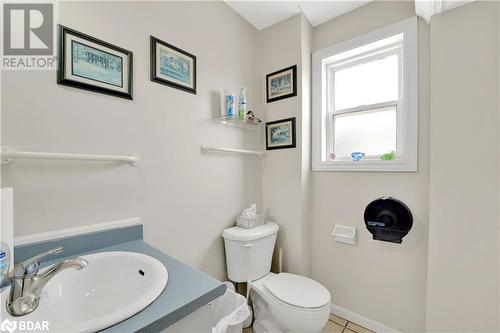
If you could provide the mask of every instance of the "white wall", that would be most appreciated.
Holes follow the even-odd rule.
[[[499,164],[499,116],[499,6],[497,2],[476,2],[431,18],[431,74],[432,96],[430,204],[429,259],[427,301],[427,327],[428,331],[469,332],[498,332],[498,308],[499,258],[498,254]]]
[[[313,232],[312,277],[327,286],[332,294],[332,303],[397,329],[409,332],[422,332],[424,328],[427,255],[429,158],[429,125],[430,119],[429,96],[429,33],[427,24],[419,21],[419,168],[417,173],[351,172],[312,172],[312,193],[311,216]],[[391,24],[415,15],[413,2],[373,2],[349,13],[316,27],[314,31],[314,51]],[[389,195],[404,201],[410,208],[414,217],[413,228],[400,245],[374,241],[364,225],[363,214],[366,204],[383,195]],[[358,231],[358,244],[354,246],[338,243],[333,240],[331,233],[335,224],[355,226]]]
[[[220,93],[227,87],[247,86],[249,106],[260,115],[261,86],[256,74],[257,50],[257,31],[226,5],[218,2],[64,2],[60,4],[60,23],[130,50],[134,52],[134,100],[130,101],[56,85],[55,72],[5,71],[2,78],[2,143],[15,149],[38,151],[104,153],[141,153],[145,162],[137,168],[100,163],[18,162],[2,168],[3,186],[13,186],[15,191],[15,236],[136,216],[144,217],[146,241],[164,251],[221,279],[226,277],[221,230],[233,223],[237,212],[254,201],[261,205],[262,179],[262,163],[258,158],[227,155],[205,155],[200,153],[201,143],[258,150],[261,146],[260,134],[236,128],[223,127],[212,122],[211,116],[220,114]],[[156,36],[197,56],[198,94],[194,95],[149,81],[149,35]]]

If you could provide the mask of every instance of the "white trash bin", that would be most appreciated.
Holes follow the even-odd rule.
[[[228,287],[225,293],[211,303],[211,317],[212,333],[241,333],[243,328],[243,323],[248,317],[250,313],[245,297],[242,296],[236,293]]]

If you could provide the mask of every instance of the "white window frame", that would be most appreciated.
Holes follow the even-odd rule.
[[[413,17],[408,19],[320,50],[313,52],[313,92],[312,171],[377,171],[416,172],[418,161],[418,55],[417,18]],[[374,156],[355,162],[350,159],[342,159],[330,160],[328,156],[333,150],[333,113],[330,103],[332,91],[326,92],[326,79],[334,75],[327,75],[327,71],[331,71],[334,64],[324,60],[337,54],[399,34],[403,34],[402,46],[388,49],[382,54],[398,54],[399,64],[399,96],[397,100],[365,106],[365,105],[338,111],[334,114],[371,110],[377,107],[391,106],[396,105],[397,111],[397,159],[388,161],[381,160],[379,156]],[[375,56],[371,55],[358,61],[373,61]],[[390,48],[384,45],[384,49]]]

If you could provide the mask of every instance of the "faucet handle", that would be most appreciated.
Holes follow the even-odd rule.
[[[11,275],[11,279],[32,277],[38,273],[39,269],[40,262],[47,257],[51,255],[56,254],[63,252],[63,246],[54,248],[36,255],[20,263],[15,265]]]

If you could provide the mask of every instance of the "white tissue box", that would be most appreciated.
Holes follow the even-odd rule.
[[[265,215],[263,214],[256,214],[256,216],[254,217],[249,217],[241,216],[241,215],[237,217],[236,224],[239,227],[249,229],[262,225],[265,223]]]

